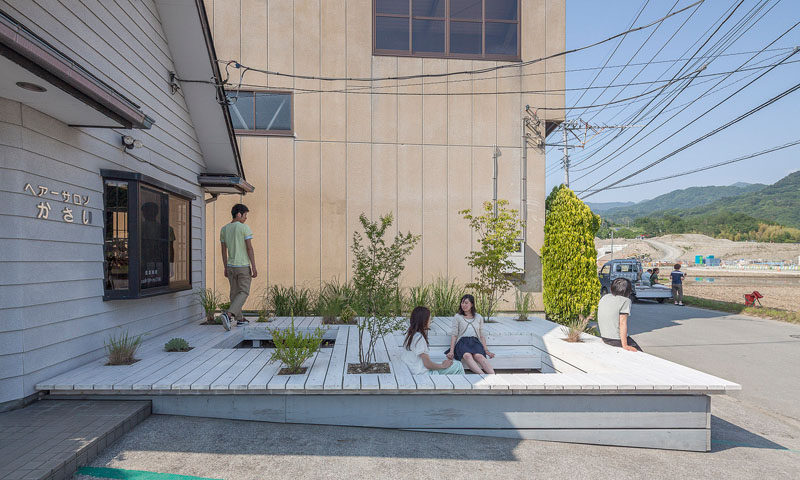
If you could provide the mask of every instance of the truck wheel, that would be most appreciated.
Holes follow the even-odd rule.
[[[658,298],[657,301],[659,303],[664,303],[665,299],[666,298]]]

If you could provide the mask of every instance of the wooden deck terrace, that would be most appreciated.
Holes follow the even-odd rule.
[[[318,317],[295,317],[296,328],[327,328],[326,338],[336,339],[333,347],[323,348],[303,365],[308,368],[303,375],[279,375],[280,362],[269,363],[273,348],[235,348],[244,340],[263,337],[264,329],[288,327],[290,319],[282,318],[225,331],[221,326],[191,324],[145,340],[136,355],[140,361],[128,366],[106,366],[103,358],[35,385],[37,389],[58,397],[151,399],[155,413],[280,422],[364,426],[587,443],[705,451],[710,450],[710,395],[740,389],[740,385],[643,353],[634,353],[605,345],[600,339],[587,335],[582,343],[565,343],[561,327],[538,317],[523,323],[506,317],[485,325],[488,347],[519,336],[541,354],[541,373],[504,373],[493,375],[412,375],[400,359],[402,335],[388,336],[378,343],[377,360],[391,364],[391,374],[347,374],[347,364],[358,362],[358,329],[353,326],[324,326]],[[186,353],[164,352],[164,344],[173,337],[185,338],[194,349]],[[437,316],[432,323],[430,335],[443,336],[448,334],[451,318]]]

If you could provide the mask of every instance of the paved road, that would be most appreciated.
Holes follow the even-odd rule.
[[[800,326],[741,316],[734,316],[688,307],[640,303],[634,306],[630,329],[639,344],[650,353],[741,383],[744,389],[740,394],[712,398],[712,453],[699,453],[512,440],[361,428],[279,424],[154,415],[100,455],[93,466],[231,479],[290,478],[414,479],[469,478],[625,479],[630,478],[667,479],[677,478],[774,479],[800,479],[800,338]]]
[[[764,409],[784,415],[800,423],[800,325],[741,315],[733,315],[704,309],[646,302],[634,304],[628,331],[646,352],[742,384],[743,390],[732,395],[737,398]]]

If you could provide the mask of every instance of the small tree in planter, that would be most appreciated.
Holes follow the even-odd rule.
[[[287,366],[278,373],[288,375],[304,373],[302,365],[305,361],[313,356],[320,348],[324,331],[318,327],[313,332],[305,333],[295,328],[293,314],[289,329],[270,329],[275,349],[270,358],[270,362],[279,361]]]
[[[353,284],[359,299],[359,306],[364,317],[358,324],[359,336],[359,370],[352,373],[364,373],[372,371],[376,358],[375,348],[378,341],[387,334],[402,328],[402,320],[396,316],[398,306],[399,278],[404,268],[404,262],[418,241],[420,237],[409,232],[405,234],[397,232],[391,245],[386,244],[384,236],[388,228],[392,225],[393,217],[391,213],[380,217],[379,222],[372,222],[362,213],[359,218],[364,231],[365,237],[358,231],[354,232],[352,249],[353,255]]]
[[[480,309],[485,309],[487,321],[496,312],[497,306],[505,293],[512,288],[517,279],[514,274],[523,272],[509,259],[509,255],[517,250],[524,226],[521,221],[517,210],[508,208],[509,202],[505,200],[497,200],[497,214],[495,214],[492,202],[484,202],[482,214],[476,215],[469,209],[459,211],[469,223],[470,227],[478,234],[479,251],[471,251],[466,258],[470,266],[475,269],[476,277],[474,281],[466,286],[485,299],[486,306],[476,305]]]
[[[544,308],[548,318],[558,323],[568,326],[568,330],[584,330],[590,316],[597,306],[600,296],[600,284],[598,279],[596,263],[597,254],[594,242],[595,235],[600,225],[600,218],[568,188],[562,185],[553,189],[545,201],[546,214],[544,244],[541,251],[543,271],[543,296]]]

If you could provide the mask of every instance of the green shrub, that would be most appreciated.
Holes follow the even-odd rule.
[[[118,337],[113,336],[104,344],[108,358],[107,365],[127,365],[135,362],[135,354],[142,342],[142,334],[132,338],[126,331]]]
[[[304,316],[312,314],[315,301],[314,296],[312,291],[306,288],[300,287],[286,287],[279,285],[273,285],[269,291],[269,296],[271,306],[275,316],[289,316],[293,314],[299,316]]]
[[[589,317],[596,308],[600,295],[600,284],[598,279],[596,263],[597,254],[594,243],[595,234],[599,228],[600,220],[570,189],[562,185],[553,189],[546,201],[546,212],[544,244],[541,252],[543,271],[543,296],[545,312],[551,320],[566,325],[576,322],[582,317]]]
[[[528,315],[533,305],[533,300],[531,295],[529,292],[525,292],[517,291],[515,297],[515,309],[519,315],[518,316],[517,320],[522,321],[528,321]]]
[[[296,329],[294,323],[294,318],[292,317],[290,328],[284,329],[271,329],[270,331],[275,346],[275,350],[270,357],[270,362],[279,361],[285,365],[289,374],[296,374],[301,373],[301,367],[304,362],[320,349],[322,338],[324,334],[324,330],[319,327],[312,332],[306,333]]]
[[[431,295],[431,301],[430,308],[433,316],[453,316],[458,310],[461,297],[464,295],[465,291],[464,287],[457,284],[455,280],[450,280],[443,277],[439,277],[434,280],[430,287]]]
[[[207,322],[214,322],[215,314],[220,305],[221,299],[221,295],[215,291],[210,289],[203,289],[201,290],[197,290],[196,293],[199,302],[204,311]]]
[[[380,217],[379,221],[373,223],[363,213],[358,217],[364,231],[364,236],[358,231],[354,231],[351,249],[353,254],[353,282],[364,318],[358,323],[359,335],[359,362],[364,369],[376,361],[376,345],[385,335],[401,329],[404,324],[397,314],[399,299],[399,280],[406,258],[414,248],[420,237],[410,233],[404,234],[398,232],[389,246],[383,238],[393,221],[392,213]]]
[[[340,314],[339,319],[339,323],[347,325],[354,325],[358,323],[356,319],[358,315],[356,311],[349,305],[346,305]]]
[[[219,310],[225,312],[223,311],[227,311],[230,307],[232,302],[228,301],[219,304]]]
[[[508,257],[517,250],[524,226],[520,218],[517,210],[508,208],[509,202],[505,200],[498,200],[495,204],[484,201],[482,214],[478,215],[467,209],[459,212],[468,221],[470,226],[477,235],[479,250],[474,250],[466,257],[475,274],[474,281],[466,286],[481,293],[485,300],[486,320],[491,319],[504,295],[521,277],[515,274],[524,273]]]
[[[494,321],[490,319],[489,312],[489,302],[488,295],[483,291],[473,291],[471,292],[475,299],[475,305],[477,313],[484,317],[485,321],[490,323]]]
[[[190,350],[191,348],[189,344],[185,339],[181,338],[173,338],[165,344],[165,350],[169,352],[185,352]]]

